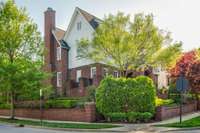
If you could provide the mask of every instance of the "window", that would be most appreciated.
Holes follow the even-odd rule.
[[[61,60],[61,47],[57,47],[57,59],[58,61]]]
[[[81,77],[81,70],[77,70],[76,73],[76,82],[79,82],[79,78]]]
[[[61,87],[62,85],[62,73],[61,72],[57,72],[57,87]]]
[[[118,77],[119,77],[118,71],[114,71],[113,74],[113,76],[117,78]]]
[[[92,67],[91,70],[91,78],[94,78],[96,75],[96,67]]]
[[[81,30],[81,22],[78,22],[77,25],[77,29],[78,31]]]
[[[106,76],[108,76],[108,68],[103,68],[103,74],[104,78]]]

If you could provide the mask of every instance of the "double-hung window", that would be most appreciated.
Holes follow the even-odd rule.
[[[62,87],[62,72],[57,72],[57,87]]]
[[[57,47],[57,59],[58,61],[61,60],[61,47]]]

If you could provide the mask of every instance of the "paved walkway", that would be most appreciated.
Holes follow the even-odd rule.
[[[189,133],[190,131],[191,130],[186,130],[182,129],[180,129],[185,131],[180,131],[179,132],[180,128],[176,128],[164,127],[156,127],[153,125],[165,124],[177,122],[179,122],[180,118],[179,117],[175,117],[167,120],[164,120],[159,122],[151,123],[148,125],[148,128],[139,130],[142,132],[140,133],[147,133],[145,132],[149,133],[147,132],[152,133],[160,133],[164,132],[173,133],[177,132],[178,133]],[[194,118],[198,116],[200,116],[200,111],[198,112],[196,112],[188,114],[182,116],[183,121],[188,120]],[[190,132],[193,133],[191,132],[198,133],[196,132],[200,133],[200,130],[194,130]]]
[[[172,119],[164,120],[159,122],[153,123],[151,124],[157,124],[155,125],[162,124],[166,124],[170,123],[179,122],[180,121],[180,117],[178,116],[179,117],[170,118]],[[200,116],[200,111],[199,111],[197,112],[196,112],[188,114],[183,115],[182,118],[183,121],[188,120],[194,118],[198,116]]]

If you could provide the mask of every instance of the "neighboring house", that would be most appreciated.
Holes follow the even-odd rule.
[[[45,12],[45,33],[44,31],[45,37],[45,46],[46,50],[45,57],[45,65],[44,70],[53,74],[52,78],[47,81],[47,83],[50,83],[55,89],[56,94],[60,96],[84,96],[86,93],[86,87],[92,85],[98,86],[103,77],[109,74],[111,74],[116,77],[120,76],[116,69],[106,66],[105,64],[94,62],[88,59],[78,59],[77,56],[78,55],[77,50],[77,42],[82,38],[86,38],[90,40],[93,38],[93,34],[95,30],[100,24],[103,21],[85,11],[77,7],[76,7],[68,27],[66,31],[63,30],[56,27],[55,18],[55,12],[52,8],[48,8]],[[155,82],[158,86],[160,88],[167,85],[166,81],[162,81],[166,79],[166,73],[160,75],[160,71],[155,74],[151,75]],[[139,74],[145,74],[143,72]]]

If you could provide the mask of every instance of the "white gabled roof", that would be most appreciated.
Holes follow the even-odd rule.
[[[82,15],[84,19],[88,22],[91,27],[95,30],[99,25],[102,21],[102,20],[87,12],[83,10],[78,7],[76,7],[71,19],[67,29],[63,37],[67,36],[69,33],[71,29],[73,22],[74,22],[77,15],[78,14]]]

